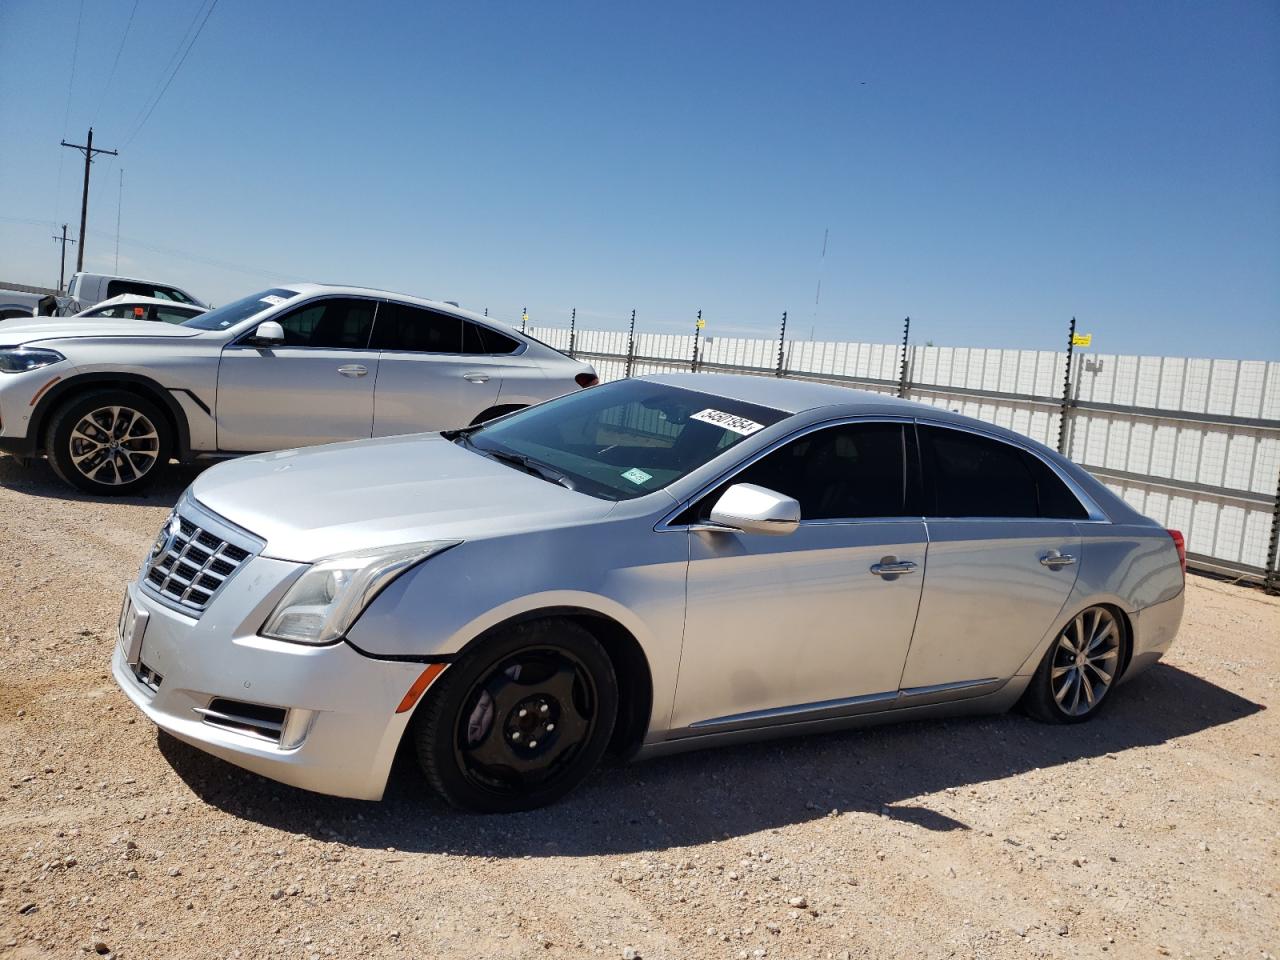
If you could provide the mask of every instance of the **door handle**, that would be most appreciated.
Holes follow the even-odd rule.
[[[359,364],[346,364],[338,368],[338,372],[345,377],[356,378],[365,376],[368,372],[367,366]]]
[[[909,561],[902,561],[890,556],[884,558],[879,562],[871,565],[869,569],[873,575],[884,577],[892,577],[902,574],[913,572],[917,567],[916,563]]]
[[[462,374],[462,378],[472,383],[481,384],[488,382],[491,377],[487,374],[476,372],[470,372]]]
[[[1051,550],[1040,558],[1040,563],[1045,566],[1051,569],[1057,569],[1067,566],[1072,565],[1076,562],[1076,558],[1071,555],[1062,554],[1055,550]]]

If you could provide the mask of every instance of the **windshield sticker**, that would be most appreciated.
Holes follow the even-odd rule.
[[[765,426],[740,416],[717,410],[708,408],[692,415],[690,419],[708,423],[743,436],[748,436],[764,428]]]
[[[260,302],[268,303],[274,306],[286,302],[286,298],[274,295],[268,295],[260,298]]]
[[[638,468],[632,468],[621,474],[622,477],[637,485],[643,484],[652,478],[653,476]]]

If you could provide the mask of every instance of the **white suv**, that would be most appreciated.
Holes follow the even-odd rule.
[[[518,332],[451,305],[372,289],[296,283],[258,293],[175,325],[132,320],[11,321],[0,327],[0,450],[25,459],[44,452],[60,477],[80,489],[106,495],[137,491],[168,462],[459,427],[486,420],[597,382],[594,369]]]

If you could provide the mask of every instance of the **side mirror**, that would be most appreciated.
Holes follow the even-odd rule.
[[[283,329],[278,322],[268,320],[259,324],[256,329],[252,338],[252,342],[258,345],[282,344],[286,341]]]
[[[712,508],[709,519],[712,523],[743,532],[770,535],[783,535],[793,533],[797,528],[801,518],[800,504],[794,499],[755,484],[738,483],[729,487]]]

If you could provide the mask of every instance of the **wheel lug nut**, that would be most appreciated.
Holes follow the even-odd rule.
[[[513,740],[517,740],[518,741],[521,737],[521,733],[518,731],[514,731],[511,736]]]
[[[549,708],[546,703],[541,703],[539,707],[540,712],[544,714],[548,712]]]
[[[531,740],[528,744],[529,748],[536,748],[537,744],[537,740]]]
[[[546,726],[546,731],[549,732],[553,731],[555,728],[555,723],[547,723]]]
[[[518,713],[518,716],[522,718],[526,716],[528,712],[527,709],[521,708]]]

